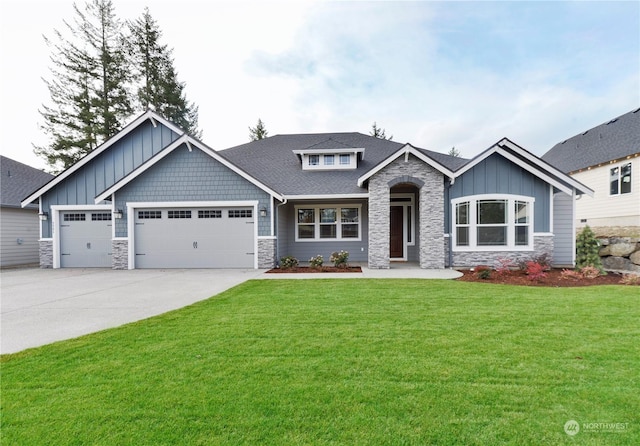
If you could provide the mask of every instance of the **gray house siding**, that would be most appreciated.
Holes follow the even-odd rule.
[[[293,256],[303,263],[308,262],[311,257],[322,254],[325,264],[330,264],[329,259],[332,252],[344,250],[349,252],[349,262],[367,262],[368,224],[367,219],[368,209],[366,200],[338,200],[327,199],[320,201],[294,201],[280,207],[278,231],[278,257]],[[360,217],[361,221],[361,240],[357,241],[338,240],[334,241],[312,241],[296,242],[296,216],[295,207],[302,205],[316,206],[320,204],[337,205],[361,205]]]
[[[450,218],[451,209],[450,200],[466,196],[485,194],[508,194],[535,197],[534,210],[534,232],[550,232],[550,212],[551,208],[550,197],[550,185],[512,162],[497,154],[493,154],[457,178],[448,191],[445,211],[446,215],[445,219],[447,226],[445,232],[450,232],[451,223]]]
[[[573,197],[562,192],[556,192],[553,197],[553,231],[555,238],[555,242],[553,254],[554,265],[574,267],[575,256],[574,235],[574,226],[573,209],[574,201]]]
[[[96,196],[131,172],[180,136],[159,123],[155,128],[151,122],[146,121],[125,136],[69,177],[42,196],[42,211],[51,213],[50,205],[93,205]],[[43,222],[42,234],[43,238],[51,238],[51,219]]]
[[[35,264],[39,262],[39,244],[38,213],[37,209],[20,209],[5,207],[1,207],[0,212],[1,229],[0,236],[0,266],[3,267],[30,264]]]

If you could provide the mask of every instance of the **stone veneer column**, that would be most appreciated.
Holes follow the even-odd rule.
[[[46,269],[47,268],[53,268],[53,240],[39,240],[39,256],[40,268]]]
[[[369,182],[369,206],[368,219],[369,225],[368,258],[368,267],[374,269],[388,269],[390,266],[389,249],[390,235],[390,190],[386,180],[386,176],[379,173],[373,176]]]
[[[276,247],[276,238],[258,238],[258,269],[270,269],[274,267],[276,261],[275,257]]]
[[[124,270],[128,269],[128,240],[112,240],[112,269],[117,270]]]
[[[419,209],[420,216],[419,220],[420,236],[420,268],[442,269],[445,265],[445,252],[443,243],[444,233],[444,181],[442,176],[429,166],[424,166],[434,172],[422,179],[426,182],[419,191],[419,200],[420,204]]]

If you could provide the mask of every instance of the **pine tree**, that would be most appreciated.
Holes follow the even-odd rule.
[[[591,266],[596,268],[602,272],[604,272],[599,253],[599,243],[590,227],[587,224],[578,235],[576,239],[576,268],[580,269],[587,266]]]
[[[251,141],[255,141],[263,139],[267,137],[268,136],[268,132],[264,124],[261,120],[262,119],[258,119],[258,121],[256,125],[256,127],[249,127],[249,133],[250,139]]]
[[[448,155],[455,157],[460,157],[460,153],[459,150],[456,149],[454,145],[450,150],[449,149]]]
[[[372,125],[372,129],[369,135],[380,139],[388,140],[392,140],[394,136],[391,136],[387,138],[385,133],[385,129],[384,129],[377,127],[377,123],[375,121]]]
[[[178,81],[171,50],[165,44],[161,44],[162,32],[150,13],[147,7],[141,17],[134,21],[129,23],[129,52],[132,57],[134,76],[137,85],[136,98],[136,107],[142,111],[148,109],[153,109],[185,130],[196,137],[200,137],[201,133],[198,129],[198,107],[186,100],[184,92],[185,84]]]
[[[75,23],[64,23],[75,40],[65,39],[60,31],[55,30],[56,43],[44,38],[53,50],[51,72],[54,79],[45,81],[50,93],[52,105],[44,105],[40,111],[44,121],[42,128],[52,139],[49,145],[35,148],[35,152],[45,158],[54,171],[67,168],[120,130],[123,121],[129,117],[132,111],[127,89],[129,78],[122,44],[121,25],[115,14],[111,0],[92,0],[85,5],[84,13],[74,3]]]

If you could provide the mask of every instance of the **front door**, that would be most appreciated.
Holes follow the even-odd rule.
[[[404,220],[403,216],[404,210],[403,206],[390,206],[390,258],[400,259],[404,258],[404,235],[403,230],[404,226],[403,222]]]

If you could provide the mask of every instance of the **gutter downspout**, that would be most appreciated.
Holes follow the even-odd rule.
[[[448,261],[449,269],[453,269],[452,252],[452,236],[451,231],[452,223],[452,219],[454,216],[450,214],[449,224],[448,233],[449,237],[448,238]],[[447,195],[448,201],[446,205],[451,209],[450,204],[451,200],[450,195],[450,190],[451,186],[455,183],[455,176],[454,178],[450,178],[450,182],[447,186]]]

